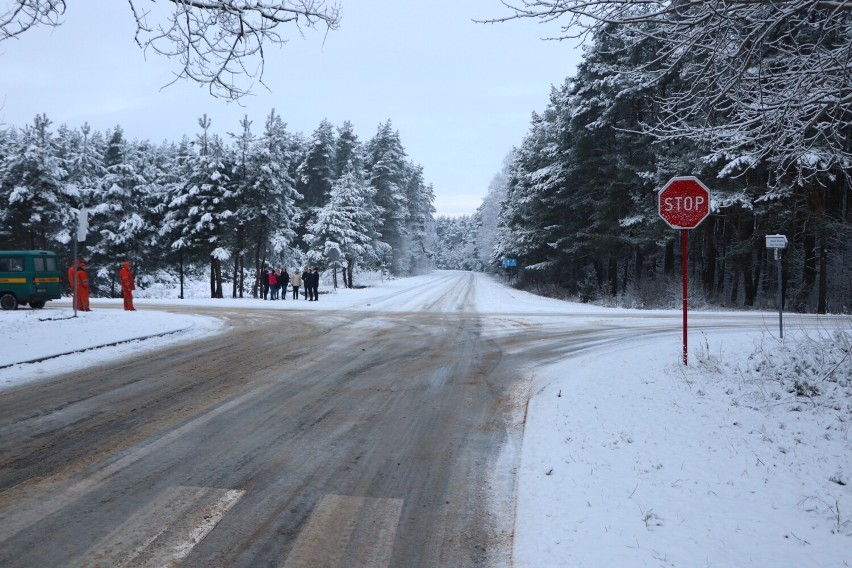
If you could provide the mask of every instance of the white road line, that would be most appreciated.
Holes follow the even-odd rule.
[[[236,502],[242,497],[245,491],[192,487],[172,487],[127,520],[91,549],[77,565],[84,567],[108,566],[113,567],[133,566],[141,568],[152,567],[176,566],[189,555],[193,548],[207,536]]]
[[[325,568],[343,567],[350,568],[380,568],[389,566],[396,532],[403,505],[403,499],[364,498],[338,495],[325,495],[316,506],[282,568],[313,568],[321,566]]]

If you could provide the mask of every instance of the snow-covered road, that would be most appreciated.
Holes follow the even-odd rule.
[[[83,375],[102,364],[141,355],[155,362],[161,350],[212,338],[232,327],[280,322],[270,333],[279,334],[282,353],[294,346],[291,336],[303,332],[327,349],[378,349],[386,360],[373,359],[370,366],[418,375],[408,360],[432,361],[441,370],[424,373],[426,392],[448,388],[455,376],[490,386],[478,398],[500,383],[501,423],[485,422],[503,434],[500,455],[480,458],[490,471],[483,478],[466,466],[450,470],[455,501],[463,494],[459,477],[484,485],[484,508],[495,522],[469,526],[467,544],[418,549],[419,564],[401,552],[387,553],[385,565],[446,565],[440,558],[475,558],[491,565],[548,566],[845,566],[850,543],[852,499],[849,492],[850,450],[847,401],[812,412],[796,412],[773,395],[772,385],[754,385],[747,366],[757,340],[766,352],[791,344],[776,341],[777,313],[691,313],[690,368],[680,366],[680,311],[617,310],[560,302],[512,290],[481,274],[439,272],[423,277],[385,282],[372,288],[323,294],[319,302],[238,300],[137,299],[137,313],[119,311],[120,301],[94,300],[94,311],[73,318],[61,301],[44,310],[2,313],[7,340],[0,348],[0,385],[16,393],[57,383],[56,373],[73,371]],[[373,519],[402,539],[413,530],[403,519],[410,506],[402,494],[365,501],[366,494],[351,491],[348,497],[302,498],[306,510],[286,521],[273,516],[281,529],[293,522],[302,535],[320,534],[336,508],[372,511]],[[219,506],[216,529],[187,559],[202,558],[251,496],[241,486],[200,493]],[[44,527],[45,518],[32,511],[18,514],[4,510],[0,540]],[[848,326],[846,319],[786,317],[787,336]],[[184,481],[147,495],[152,503],[195,498]],[[276,553],[295,561],[315,554],[306,537],[277,546]],[[140,430],[134,453],[141,461],[152,444],[169,442],[168,434]],[[104,470],[115,473],[121,459],[78,479],[75,491],[94,486]],[[228,415],[229,403],[211,393],[206,411]],[[100,545],[115,546],[116,535],[105,535],[78,554],[93,554]],[[299,352],[295,365],[340,354]],[[322,342],[333,330],[346,330],[334,343]],[[2,433],[21,430],[4,416]],[[254,549],[232,561],[249,566]],[[52,513],[74,509],[60,498]],[[715,372],[721,361],[740,374]],[[438,499],[441,492],[433,487],[420,495]],[[380,467],[360,479],[388,475]],[[55,429],[64,415],[53,413],[49,420]],[[209,420],[227,437],[217,415]],[[35,496],[42,486],[23,483]],[[198,476],[193,468],[183,470],[186,479]],[[272,375],[277,364],[259,365]],[[470,429],[483,428],[469,415]],[[437,344],[433,330],[444,338]]]

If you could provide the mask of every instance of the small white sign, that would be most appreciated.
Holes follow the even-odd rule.
[[[771,249],[786,249],[788,244],[787,237],[784,235],[766,235],[766,248]]]
[[[79,210],[78,220],[77,235],[77,239],[79,242],[83,242],[86,240],[88,229],[88,211],[85,207]]]

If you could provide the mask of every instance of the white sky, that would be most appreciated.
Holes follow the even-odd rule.
[[[213,130],[221,134],[239,131],[238,121],[247,114],[259,133],[265,116],[274,107],[293,130],[309,135],[324,117],[339,127],[346,120],[352,121],[362,142],[372,137],[379,123],[390,118],[412,160],[423,165],[427,182],[434,184],[438,214],[454,215],[474,212],[511,148],[519,144],[528,129],[531,112],[544,110],[552,87],[574,73],[582,51],[572,42],[541,41],[558,33],[558,26],[519,21],[496,25],[475,24],[471,21],[509,14],[499,0],[437,0],[426,2],[391,0],[341,0],[342,28],[327,35],[309,30],[303,39],[293,27],[285,31],[292,41],[282,49],[268,49],[264,79],[272,92],[256,85],[255,94],[240,105],[211,98],[206,89],[184,82],[160,89],[170,81],[177,64],[152,54],[146,59],[133,40],[135,25],[127,2],[69,2],[63,26],[29,31],[18,40],[0,44],[0,124],[20,126],[31,123],[37,113],[46,113],[56,127],[64,123],[76,128],[87,122],[98,131],[121,125],[129,139],[174,140],[198,132],[197,120],[204,112],[213,120]]]
[[[73,318],[68,299],[49,303],[44,310],[21,309],[3,314],[5,341],[0,344],[0,391],[34,381],[221,331],[227,325],[218,319],[157,311],[158,304],[219,308],[227,318],[242,308],[275,310],[284,317],[369,312],[349,320],[366,327],[385,325],[376,312],[469,311],[481,316],[484,341],[535,329],[552,332],[552,342],[565,341],[565,358],[530,364],[512,394],[517,409],[501,462],[489,484],[495,514],[515,514],[513,565],[519,568],[562,567],[849,567],[852,532],[852,441],[849,418],[848,360],[837,364],[815,360],[804,347],[828,343],[834,329],[849,330],[849,318],[785,314],[785,340],[779,340],[773,312],[692,312],[689,368],[682,366],[680,333],[659,334],[661,327],[679,326],[681,310],[624,310],[554,300],[511,289],[484,274],[436,272],[429,275],[392,281],[360,278],[370,288],[335,291],[324,281],[320,302],[203,298],[210,293],[207,282],[192,282],[185,300],[175,300],[178,291],[165,288],[140,289],[135,312],[121,311],[121,299],[92,299],[92,310]],[[835,378],[815,381],[822,393],[811,400],[788,391],[793,376],[810,382],[800,369],[812,364],[820,373],[834,365]],[[581,344],[585,333],[621,328],[638,330],[635,336],[570,355],[572,344]],[[471,302],[443,302],[462,282],[475,288]],[[88,348],[180,330],[184,332],[108,347]],[[510,357],[525,344],[506,341],[504,355]],[[70,354],[33,364],[13,364],[60,353]],[[43,508],[37,484],[28,488]],[[517,490],[517,503],[506,502]],[[820,359],[827,350],[814,350]]]

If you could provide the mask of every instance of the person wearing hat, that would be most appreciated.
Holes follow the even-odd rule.
[[[132,291],[135,290],[135,284],[133,275],[131,271],[131,263],[128,261],[124,261],[122,267],[119,272],[119,276],[124,302],[124,309],[127,311],[134,311]]]
[[[292,276],[290,280],[292,287],[292,297],[295,301],[299,299],[299,289],[302,283],[301,277],[298,268],[293,270]]]
[[[75,310],[84,311],[90,311],[89,302],[89,280],[85,269],[86,265],[82,260],[78,260],[76,267],[73,264],[68,270],[68,280],[74,294],[73,302]]]

